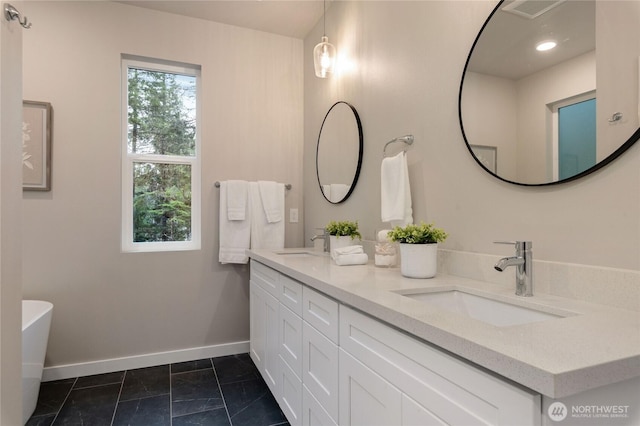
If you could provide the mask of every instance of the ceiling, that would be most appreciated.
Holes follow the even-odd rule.
[[[595,49],[595,1],[545,1],[544,4],[555,3],[556,7],[533,19],[523,18],[505,10],[505,6],[514,2],[507,0],[493,16],[489,24],[485,27],[479,40],[474,48],[473,55],[469,63],[469,70],[495,76],[517,80],[536,72]],[[535,45],[542,40],[556,40],[559,46],[550,51],[541,53],[534,49]],[[535,3],[535,1],[521,1],[517,3]]]
[[[323,0],[201,0],[197,1],[187,0],[171,0],[167,1],[145,0],[136,1],[118,1],[126,4],[191,17],[252,29],[302,39],[307,35],[322,17],[323,13]]]

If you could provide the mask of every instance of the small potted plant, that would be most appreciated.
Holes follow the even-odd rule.
[[[401,267],[401,272],[403,276],[414,278],[431,278],[435,276],[437,271],[437,243],[442,242],[447,238],[448,234],[443,230],[434,226],[434,224],[427,224],[421,221],[420,225],[409,224],[404,227],[397,226],[388,233],[388,238],[392,241],[398,242],[400,247]]]
[[[351,221],[330,221],[325,228],[327,233],[330,237],[330,247],[331,253],[334,249],[353,245],[356,239],[361,240],[361,235],[358,229],[358,223]]]

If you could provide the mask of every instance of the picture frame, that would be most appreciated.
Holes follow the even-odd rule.
[[[497,147],[493,146],[479,145],[470,145],[471,148],[477,160],[488,170],[494,174],[498,173],[497,172]]]
[[[22,153],[23,191],[51,191],[51,170],[52,124],[52,107],[50,103],[44,102],[24,100],[23,105],[22,136]]]

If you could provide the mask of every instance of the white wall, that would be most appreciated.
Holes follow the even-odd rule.
[[[497,169],[498,175],[508,180],[518,181],[517,146],[517,121],[518,117],[517,108],[517,96],[516,83],[512,80],[469,71],[466,75],[462,103],[463,119],[466,138],[472,144],[476,145],[495,146],[497,150]]]
[[[46,364],[51,366],[245,341],[249,339],[248,266],[218,264],[218,191],[213,182],[226,179],[269,180],[291,183],[293,188],[286,196],[287,207],[302,207],[302,40],[151,11],[112,2],[25,2],[24,13],[35,24],[24,36],[24,98],[53,103],[53,163],[52,192],[24,194],[24,297],[50,300],[55,306]],[[121,114],[120,64],[122,53],[202,65],[202,250],[165,253],[120,253],[121,196],[120,191]],[[302,224],[287,224],[287,246],[302,246]]]
[[[580,95],[596,90],[596,53],[592,51],[566,61],[560,64],[525,77],[517,82],[517,95],[518,103],[517,110],[518,172],[517,180],[525,182],[547,182],[553,180],[552,167],[549,161],[549,154],[548,143],[551,137],[547,133],[549,117],[549,110],[546,106]]]
[[[640,41],[640,2],[634,1],[596,2],[596,17],[599,35],[596,40],[596,46],[598,67],[597,76],[597,86],[600,93],[612,93],[617,95],[606,97],[598,96],[597,105],[597,118],[598,158],[602,158],[609,153],[614,151],[622,140],[624,140],[638,128],[640,123],[639,63]],[[614,112],[623,112],[623,119],[613,124],[608,124],[608,120]]]
[[[408,152],[415,220],[434,221],[451,235],[443,245],[447,249],[502,255],[511,253],[511,248],[491,244],[498,239],[528,239],[534,242],[534,255],[536,259],[640,270],[640,144],[636,144],[624,156],[600,171],[576,182],[551,187],[521,187],[499,181],[480,168],[470,156],[465,146],[458,123],[457,102],[461,74],[474,38],[496,3],[492,1],[425,1],[421,2],[333,2],[327,13],[327,34],[340,53],[352,61],[356,69],[329,80],[315,79],[311,57],[305,56],[304,72],[305,84],[305,233],[307,238],[331,219],[358,219],[365,237],[372,238],[374,230],[380,228],[380,167],[383,143],[397,136],[413,132],[416,141]],[[339,99],[352,102],[359,112],[364,126],[365,148],[361,178],[351,198],[341,205],[332,206],[323,199],[314,179],[315,142],[322,118],[332,103]],[[322,28],[320,23],[305,40],[305,51],[309,52],[320,39]]]
[[[22,38],[23,30],[17,22],[11,22],[1,19],[0,26],[0,425],[17,425],[22,423],[21,330],[21,244],[20,235],[22,222],[20,205],[21,187],[21,160],[22,98],[21,77]]]

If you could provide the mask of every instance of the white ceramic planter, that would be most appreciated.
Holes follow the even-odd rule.
[[[334,259],[333,251],[334,249],[347,247],[349,246],[361,244],[359,239],[353,239],[349,236],[336,236],[330,235],[330,247],[331,258]]]
[[[400,260],[401,274],[406,277],[413,278],[431,278],[435,276],[437,272],[437,252],[438,244],[412,244],[400,243]]]

